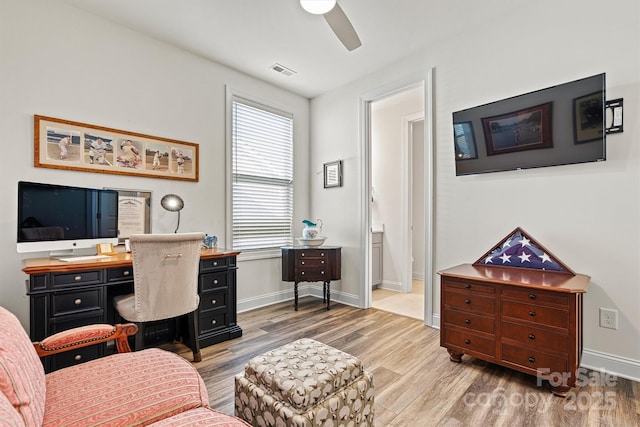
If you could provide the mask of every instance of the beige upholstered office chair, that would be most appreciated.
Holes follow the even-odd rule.
[[[130,236],[134,278],[134,294],[114,297],[114,305],[121,317],[138,325],[139,330],[135,338],[135,350],[144,348],[145,322],[149,322],[186,316],[188,320],[189,337],[184,337],[193,352],[194,361],[199,362],[201,358],[198,340],[198,317],[196,311],[199,303],[198,288],[198,278],[200,251],[204,233],[182,233],[178,234],[143,234]]]

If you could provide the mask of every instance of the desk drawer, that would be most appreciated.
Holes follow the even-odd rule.
[[[51,319],[50,330],[51,330],[50,335],[70,329],[83,326],[101,323],[104,323],[103,316],[104,312],[101,310],[97,312],[92,312],[88,315],[85,314],[77,316],[72,315],[59,317]]]
[[[101,348],[102,344],[100,345],[95,345],[61,353],[52,356],[51,369],[53,371],[63,368],[76,365],[85,362],[101,357],[103,352]]]
[[[227,294],[226,290],[216,292],[208,292],[200,294],[200,301],[199,308],[200,312],[214,309],[218,309],[226,307],[226,302]]]
[[[52,274],[53,288],[62,287],[86,285],[97,284],[102,282],[102,270],[87,270],[85,271],[80,271],[69,273],[56,273]]]
[[[223,327],[227,326],[226,311],[214,311],[210,312],[200,312],[199,323],[200,334],[204,334]]]
[[[199,284],[200,292],[222,288],[227,287],[227,281],[228,275],[226,271],[222,271],[222,272],[202,274],[199,279]]]
[[[100,310],[101,306],[101,289],[92,289],[90,290],[86,290],[63,293],[53,293],[51,300],[52,306],[51,308],[53,316],[57,316],[93,310]]]
[[[230,257],[222,257],[218,258],[200,259],[200,271],[202,272],[213,271],[222,269],[226,269],[229,265]]]
[[[133,269],[132,265],[127,267],[113,268],[107,270],[107,282],[111,282],[127,280],[134,280],[133,273]]]

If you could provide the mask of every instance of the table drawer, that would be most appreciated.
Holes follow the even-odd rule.
[[[328,254],[329,253],[325,250],[321,249],[303,249],[305,250],[300,250],[295,252],[295,257],[298,261],[300,259],[315,258],[326,258]]]
[[[466,312],[448,309],[446,309],[444,313],[444,323],[452,325],[488,333],[491,334],[495,334],[495,319],[492,317],[482,316]]]
[[[296,260],[296,261],[298,268],[303,269],[316,267],[318,268],[323,267],[327,265],[327,261],[325,259],[321,258],[309,258],[307,259],[300,259]]]
[[[200,271],[203,272],[225,269],[229,266],[230,257],[219,257],[221,258],[216,258],[200,259]]]
[[[549,303],[567,306],[569,305],[569,295],[542,291],[531,289],[525,289],[503,288],[503,296],[506,298],[516,299],[529,302],[544,303]]]
[[[225,327],[227,325],[226,312],[224,311],[214,311],[210,312],[200,312],[199,323],[200,334],[204,334],[217,329]]]
[[[69,273],[56,273],[52,274],[52,279],[53,287],[61,287],[85,285],[97,284],[102,282],[102,270],[88,270],[84,271],[81,271]]]
[[[495,314],[495,297],[487,295],[482,295],[475,293],[468,293],[446,290],[444,296],[445,305],[465,311],[480,313]]]
[[[484,354],[495,358],[496,343],[495,339],[483,337],[470,332],[451,329],[446,329],[440,333],[444,333],[444,345],[446,346],[450,345],[460,348],[464,352],[470,351]]]
[[[568,349],[568,339],[567,335],[553,332],[533,327],[516,324],[508,322],[502,322],[502,337],[508,339],[520,342],[524,346],[543,348],[554,351],[567,353]]]
[[[204,291],[227,287],[228,277],[226,270],[221,272],[201,274],[199,280],[199,286],[200,292],[204,292]]]
[[[226,291],[221,291],[217,292],[212,292],[202,293],[200,296],[200,302],[199,307],[200,311],[205,311],[209,310],[222,308],[226,307],[226,301],[227,295]]]
[[[58,316],[92,310],[98,310],[102,307],[101,300],[101,289],[90,289],[92,290],[87,290],[64,293],[53,293],[51,299],[51,308],[53,316]]]
[[[563,373],[568,372],[568,369],[566,357],[556,357],[537,350],[524,347],[507,344],[502,344],[502,360],[506,362],[516,364],[534,371],[537,369],[550,369],[546,372],[554,372]]]
[[[329,275],[327,268],[306,268],[298,271],[297,279],[301,281],[321,281],[328,280]]]
[[[569,327],[569,314],[568,310],[546,307],[530,304],[508,301],[503,301],[502,308],[502,314],[503,318],[509,318],[518,319],[543,325],[551,326],[566,329]]]

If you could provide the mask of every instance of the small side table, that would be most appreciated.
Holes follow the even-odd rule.
[[[294,305],[296,312],[298,309],[298,283],[303,282],[323,282],[323,303],[326,302],[326,309],[330,310],[330,281],[341,279],[341,247],[327,246],[314,247],[302,246],[290,246],[288,247],[282,247],[282,280],[288,282],[294,282],[294,294],[295,300]]]

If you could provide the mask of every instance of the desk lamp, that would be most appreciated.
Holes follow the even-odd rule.
[[[163,196],[161,200],[161,205],[165,210],[178,213],[178,220],[176,228],[174,233],[177,233],[179,227],[180,221],[180,212],[184,206],[184,202],[181,197],[175,194],[168,194]]]

